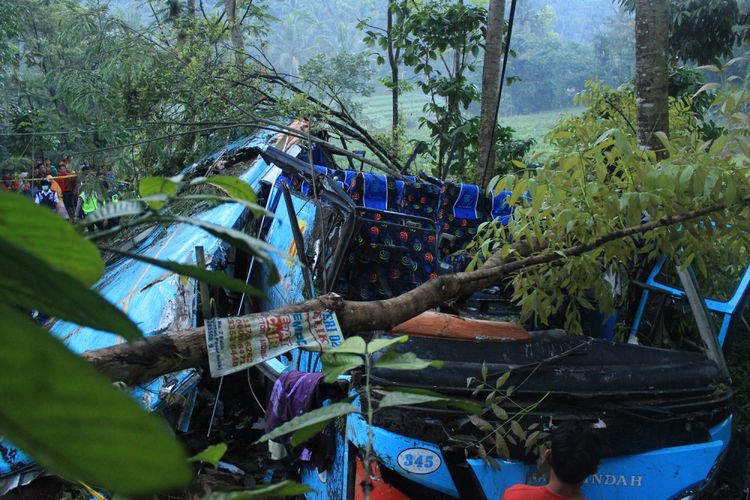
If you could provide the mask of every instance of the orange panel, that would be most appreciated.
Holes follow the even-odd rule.
[[[370,495],[370,500],[409,500],[408,496],[382,480],[377,461],[373,460],[371,463],[371,480],[372,488]],[[365,478],[365,473],[363,464],[360,458],[357,456],[356,461],[355,491],[354,500],[364,500],[365,496],[361,485]]]
[[[411,335],[452,339],[459,340],[489,341],[530,341],[529,333],[520,325],[515,323],[469,319],[449,314],[427,311],[411,319],[392,328],[392,332]]]

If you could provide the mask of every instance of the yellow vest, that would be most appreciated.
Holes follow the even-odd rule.
[[[97,197],[95,193],[90,197],[85,194],[87,193],[81,193],[80,196],[83,202],[81,207],[84,214],[88,214],[97,210],[98,206],[98,201]]]

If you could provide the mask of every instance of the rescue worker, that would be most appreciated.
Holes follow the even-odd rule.
[[[43,205],[58,213],[58,203],[60,201],[56,192],[50,189],[50,180],[45,179],[40,182],[41,189],[37,191],[34,197],[34,202],[39,205]]]

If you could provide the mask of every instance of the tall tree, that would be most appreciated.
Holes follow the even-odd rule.
[[[495,132],[497,116],[496,112],[498,103],[500,84],[500,65],[503,42],[502,41],[505,0],[490,0],[487,21],[487,25],[482,77],[482,87],[480,113],[479,151],[476,181],[479,186],[484,189],[488,184],[494,170],[495,150]]]
[[[237,0],[224,0],[224,3],[227,25],[230,31],[232,44],[234,52],[235,63],[240,67],[244,61],[244,41],[241,24],[242,20],[237,20]]]
[[[653,149],[660,147],[660,142],[654,132],[669,133],[667,55],[669,39],[668,22],[668,0],[636,0],[635,6],[636,18],[636,94],[638,143],[642,147]]]
[[[394,150],[398,152],[398,127],[400,118],[399,115],[399,73],[400,47],[394,47],[394,39],[393,35],[394,23],[394,18],[396,7],[396,0],[389,0],[388,4],[386,30],[387,53],[391,74],[391,80],[392,122],[392,138]]]

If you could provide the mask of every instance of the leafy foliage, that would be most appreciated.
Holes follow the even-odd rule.
[[[487,226],[484,232],[505,256],[512,250],[508,242],[526,240],[532,245],[542,242],[550,243],[549,253],[564,247],[590,241],[593,235],[605,234],[667,214],[688,212],[718,204],[727,205],[727,209],[678,229],[660,229],[648,232],[641,237],[609,243],[588,254],[572,259],[565,259],[557,266],[525,269],[513,279],[513,297],[521,306],[523,315],[545,325],[556,313],[564,316],[566,329],[581,332],[581,310],[613,311],[615,298],[628,281],[623,269],[638,269],[661,254],[677,255],[681,263],[692,263],[704,277],[707,273],[706,257],[713,245],[732,246],[745,227],[747,209],[736,203],[750,191],[748,180],[748,129],[741,125],[746,118],[747,102],[743,88],[729,83],[720,88],[711,110],[726,129],[719,138],[706,140],[702,136],[690,103],[682,99],[671,99],[670,118],[672,136],[660,135],[668,158],[658,161],[653,153],[637,149],[632,125],[636,105],[629,90],[614,91],[592,83],[589,92],[581,97],[592,107],[582,115],[564,120],[550,133],[549,138],[556,150],[541,168],[525,170],[498,180],[495,190],[506,189],[514,192],[508,202],[515,207],[514,219],[507,228]],[[592,276],[620,278],[592,280]]]
[[[669,47],[671,55],[675,58],[685,61],[692,61],[702,64],[710,63],[718,58],[731,56],[733,47],[738,38],[733,28],[739,20],[739,9],[736,0],[670,0],[670,28]],[[619,0],[619,4],[632,12],[635,8],[635,0]]]
[[[125,494],[136,495],[168,490],[187,485],[190,475],[181,446],[177,443],[157,417],[148,415],[127,395],[120,392],[96,372],[91,365],[74,354],[19,312],[3,303],[0,307],[0,335],[3,345],[0,355],[0,387],[4,396],[0,411],[0,432],[16,445],[21,447],[43,466],[70,480],[79,480]],[[89,304],[81,303],[78,307],[87,308]]]

